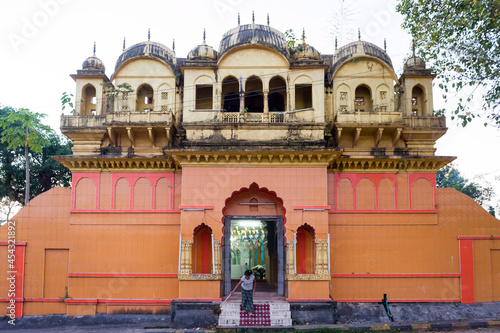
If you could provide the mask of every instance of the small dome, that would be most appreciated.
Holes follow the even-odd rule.
[[[203,44],[199,45],[191,50],[188,55],[187,58],[189,60],[206,60],[213,61],[217,60],[217,53],[212,46],[207,45],[204,41]]]
[[[307,47],[301,47],[303,48],[299,49],[294,53],[293,58],[297,60],[321,60],[321,56],[319,52],[313,47],[309,45],[305,46]]]
[[[426,64],[425,64],[424,60],[419,57],[415,56],[409,58],[404,65],[404,71],[409,70],[421,70],[426,68]]]
[[[105,67],[102,61],[94,55],[90,57],[89,57],[84,61],[82,65],[82,69],[87,70],[97,70],[103,72],[105,72]]]

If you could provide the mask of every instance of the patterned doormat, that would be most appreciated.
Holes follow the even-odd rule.
[[[242,306],[240,304],[240,326],[271,326],[270,309],[270,304],[254,304],[254,314],[252,315],[248,314],[247,312],[243,310]]]

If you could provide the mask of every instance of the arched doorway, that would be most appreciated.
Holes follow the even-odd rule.
[[[276,193],[265,188],[261,188],[255,182],[247,188],[242,188],[234,193],[226,200],[223,212],[224,233],[223,243],[224,294],[228,295],[232,289],[247,269],[252,270],[257,279],[257,291],[277,292],[279,296],[284,294],[284,271],[285,255],[284,246],[287,242],[284,238],[286,219],[286,211],[283,205],[283,200],[276,195]]]

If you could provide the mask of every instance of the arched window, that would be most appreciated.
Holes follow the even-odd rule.
[[[369,112],[373,111],[373,105],[371,93],[370,89],[365,85],[361,85],[356,88],[355,93],[355,98],[354,102],[355,110],[358,111],[365,112]]]
[[[160,210],[166,210],[171,209],[170,205],[171,201],[171,186],[169,180],[166,178],[161,178],[157,181],[155,191],[155,209]]]
[[[96,209],[96,187],[94,181],[89,178],[85,177],[80,179],[75,187],[75,209]]]
[[[193,237],[194,237],[193,242],[192,261],[193,273],[198,274],[210,274],[212,271],[212,246],[211,241],[212,230],[206,224],[202,224],[194,230]]]
[[[367,178],[363,178],[358,182],[356,192],[356,210],[375,210],[375,187],[372,181]]]
[[[310,225],[305,224],[297,229],[297,234],[296,238],[297,242],[296,254],[297,264],[297,274],[314,274],[315,268],[315,235],[314,230]]]
[[[249,112],[258,113],[262,113],[264,105],[263,102],[262,82],[259,78],[255,76],[251,76],[246,80],[245,87],[245,109]]]
[[[412,116],[426,116],[427,114],[425,106],[426,101],[423,89],[419,86],[415,86],[412,90],[412,97],[411,102]]]
[[[128,180],[124,178],[120,178],[116,183],[115,188],[115,199],[114,208],[117,209],[130,209],[130,188]]]
[[[239,112],[240,103],[239,98],[239,85],[238,81],[235,77],[231,76],[224,79],[222,83],[222,91],[223,109],[227,112]]]
[[[277,76],[271,79],[269,83],[269,88],[268,101],[269,111],[286,111],[286,83],[281,77]]]
[[[151,184],[149,180],[145,178],[139,178],[136,182],[134,186],[133,197],[133,209],[140,210],[151,210],[151,205],[152,193]]]
[[[337,205],[338,205],[337,209],[342,210],[354,210],[354,193],[353,186],[351,182],[348,178],[342,178],[339,182],[337,189],[337,199],[338,197]]]
[[[80,114],[83,115],[89,116],[90,115],[95,115],[96,113],[96,107],[97,103],[96,90],[94,86],[90,84],[83,88],[82,94],[81,109]]]
[[[195,109],[199,110],[204,109],[213,109],[213,83],[211,79],[205,76],[202,76],[196,80],[195,87]]]
[[[412,201],[412,209],[419,210],[429,210],[434,209],[434,190],[433,186],[429,180],[424,178],[418,178],[413,184],[411,189]]]
[[[154,93],[153,89],[150,85],[146,84],[145,84],[141,86],[137,92],[136,109],[136,111],[153,111],[154,106],[154,102],[153,97]]]

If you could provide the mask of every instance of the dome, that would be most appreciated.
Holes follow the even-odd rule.
[[[391,59],[387,54],[386,51],[375,45],[371,43],[363,41],[356,41],[343,46],[336,51],[333,57],[332,64],[332,73],[335,73],[338,68],[344,64],[347,60],[360,57],[369,57],[376,58],[380,60],[386,64],[392,71],[394,71]]]
[[[156,42],[146,41],[148,42],[144,42],[138,43],[124,50],[118,59],[115,66],[115,72],[124,64],[132,59],[137,58],[153,58],[158,60],[162,62],[168,66],[174,71],[176,60],[174,52],[171,49],[164,45]]]
[[[406,61],[404,65],[404,71],[409,70],[421,70],[425,69],[426,65],[423,59],[414,55]]]
[[[247,24],[245,25],[241,25],[226,32],[222,37],[219,48],[219,55],[222,56],[227,52],[236,47],[246,45],[259,45],[268,47],[273,49],[280,53],[288,59],[290,57],[287,45],[285,35],[277,30],[266,25],[254,24]]]
[[[206,60],[213,61],[217,60],[217,53],[212,46],[207,45],[204,41],[203,44],[199,45],[191,50],[188,55],[187,58],[189,60]]]
[[[105,67],[102,61],[94,55],[90,57],[89,57],[84,61],[82,65],[82,69],[87,70],[97,70],[101,72],[105,72]]]
[[[300,50],[298,50],[294,53],[293,58],[297,60],[321,60],[321,56],[319,52],[313,47],[309,45],[305,46],[307,47],[304,47]]]

